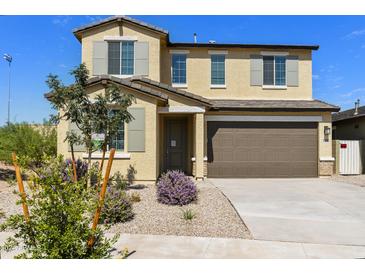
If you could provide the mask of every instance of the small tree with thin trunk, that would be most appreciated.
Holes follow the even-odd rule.
[[[125,94],[121,94],[118,87],[114,84],[110,84],[106,89],[104,95],[98,94],[95,99],[94,107],[98,117],[95,121],[94,127],[95,131],[99,133],[103,133],[103,138],[101,146],[102,150],[102,159],[100,167],[100,171],[102,171],[104,163],[105,155],[108,145],[116,135],[122,123],[129,123],[133,118],[127,109],[131,104],[135,100],[133,96]]]
[[[72,71],[70,75],[74,76],[75,82],[69,86],[65,86],[59,79],[58,76],[50,74],[46,82],[48,85],[52,94],[49,99],[53,108],[57,110],[58,114],[53,117],[53,120],[58,123],[61,119],[75,124],[81,133],[81,140],[73,134],[69,132],[67,137],[73,151],[73,146],[76,142],[84,144],[88,155],[88,165],[91,166],[91,159],[92,153],[101,148],[96,145],[92,138],[94,133],[104,133],[102,145],[103,154],[105,157],[105,152],[107,148],[107,144],[116,133],[119,126],[125,122],[129,122],[133,118],[127,109],[134,102],[134,97],[129,94],[122,93],[118,86],[111,84],[106,87],[104,94],[97,94],[93,101],[87,94],[87,81],[89,77],[89,73],[84,63]],[[111,107],[116,109],[110,114]],[[105,158],[103,157],[101,167]]]

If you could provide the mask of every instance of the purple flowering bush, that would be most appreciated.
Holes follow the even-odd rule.
[[[192,179],[187,176],[181,171],[176,170],[172,170],[162,174],[157,183],[157,200],[161,203],[171,205],[184,205],[188,204],[197,199],[197,189],[195,184]]]
[[[78,180],[82,179],[87,175],[88,169],[88,165],[86,161],[82,161],[81,159],[77,159],[75,165],[76,163],[76,170],[77,178]],[[73,173],[72,160],[70,159],[66,159],[65,162],[65,166],[62,172],[64,181],[73,181]]]

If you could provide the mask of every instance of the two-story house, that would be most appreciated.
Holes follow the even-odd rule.
[[[199,43],[171,43],[167,30],[124,16],[116,16],[76,29],[74,34],[81,44],[82,60],[90,71],[89,90],[91,96],[103,91],[107,83],[115,83],[125,92],[135,95],[136,102],[129,110],[135,119],[127,124],[121,124],[120,131],[109,146],[117,149],[116,158],[113,165],[114,171],[125,173],[131,164],[137,170],[136,180],[148,182],[155,181],[161,172],[171,169],[180,169],[200,180],[206,177],[314,177],[331,174],[333,165],[331,139],[331,112],[339,111],[338,107],[312,98],[312,52],[320,47],[313,45],[278,45]],[[73,126],[62,120],[58,128],[58,152],[69,156],[68,145],[64,141],[67,130]],[[84,158],[83,147],[78,147],[78,156]],[[95,153],[92,158],[100,158],[100,153]]]

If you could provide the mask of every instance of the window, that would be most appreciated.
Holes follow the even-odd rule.
[[[122,60],[121,69],[121,74],[124,75],[133,75],[134,73],[134,42],[132,41],[126,41],[121,43],[122,47],[122,55],[121,62]]]
[[[134,75],[134,41],[123,41],[121,42],[108,42],[108,74],[123,75]]]
[[[211,55],[211,85],[225,85],[225,55]]]
[[[113,135],[108,145],[108,150],[112,149],[110,148],[115,148],[116,150],[123,151],[124,149],[124,138],[125,134],[124,129],[124,122],[121,122],[117,132],[114,137]],[[110,115],[114,115],[118,110],[111,110],[109,114]]]
[[[286,58],[283,56],[264,56],[263,59],[263,83],[264,85],[273,86],[286,86]]]
[[[172,57],[172,83],[175,84],[186,84],[186,54],[173,54]]]

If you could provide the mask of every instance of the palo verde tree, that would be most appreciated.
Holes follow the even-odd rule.
[[[92,153],[101,148],[96,146],[92,138],[94,133],[100,133],[104,134],[104,138],[102,145],[104,156],[107,144],[117,131],[119,126],[125,122],[129,122],[133,118],[127,109],[133,102],[134,98],[132,95],[124,93],[115,85],[110,84],[106,88],[104,94],[99,94],[92,100],[87,93],[87,81],[89,77],[89,73],[84,63],[70,72],[76,81],[67,87],[59,80],[58,76],[50,74],[46,82],[50,89],[51,95],[49,99],[54,109],[59,113],[52,118],[57,124],[62,120],[68,121],[75,124],[82,134],[78,136],[73,132],[68,132],[66,139],[69,141],[72,152],[74,144],[84,144],[88,155],[88,165],[91,166],[91,157]],[[116,109],[111,114],[110,109]]]

